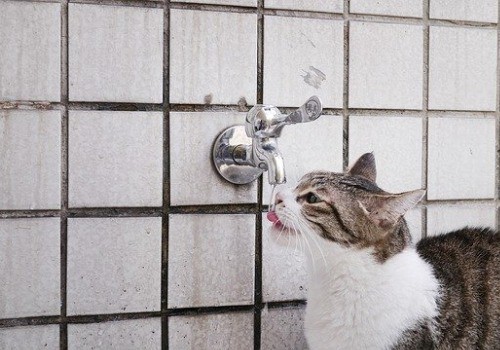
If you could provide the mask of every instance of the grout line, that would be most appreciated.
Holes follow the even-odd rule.
[[[188,2],[170,2],[170,8],[177,9],[204,11],[243,13],[254,13],[259,10],[254,6],[245,6]],[[261,11],[264,15],[290,17],[297,17],[321,19],[344,19],[344,13],[339,13],[302,10],[278,9],[273,9],[261,7]],[[152,8],[163,8],[164,4],[163,0],[72,0],[71,3],[107,6],[133,7]],[[349,13],[350,19],[359,21],[410,24],[421,25],[425,19],[417,17],[401,16],[377,14]],[[437,19],[427,16],[427,20],[430,25],[456,27],[493,28],[497,28],[497,23],[460,20]],[[49,2],[56,2],[56,0],[17,0],[17,1],[46,3]]]
[[[217,215],[228,214],[258,214],[262,212],[257,202],[250,204],[235,204],[175,206],[164,209],[161,207],[141,207],[119,208],[73,208],[67,209],[66,216],[69,218],[109,218],[132,217],[161,217],[167,214],[213,214]],[[0,210],[0,219],[38,218],[53,217],[61,217],[61,210]],[[498,204],[498,200],[494,198],[476,198],[472,199],[437,199],[427,200],[425,204],[439,204],[444,205],[467,204]],[[266,209],[268,204],[262,204],[262,210]]]
[[[344,21],[343,42],[343,99],[342,103],[343,133],[343,138],[342,142],[343,146],[342,162],[344,171],[347,171],[349,164],[349,118],[350,114],[349,107],[349,56],[350,52],[349,37],[350,24],[349,19],[349,13],[350,9],[349,6],[350,0],[343,0],[343,15],[342,17]]]
[[[257,211],[255,214],[255,246],[254,275],[254,303],[253,307],[254,317],[253,321],[254,335],[254,350],[260,350],[261,346],[261,333],[262,285],[262,221],[263,201],[263,194],[264,178],[262,174],[258,179],[257,188]],[[265,24],[264,19],[264,0],[257,0],[257,104],[263,104],[264,74],[264,28]]]
[[[69,86],[69,23],[68,0],[62,0],[61,5],[61,102],[62,106],[61,117],[61,198],[60,225],[60,294],[61,310],[60,308],[61,319],[59,337],[59,350],[65,350],[68,348],[67,304],[67,287],[68,233],[68,209],[69,187],[69,119],[68,108]]]
[[[119,102],[93,102],[75,101],[71,101],[68,105],[70,110],[90,110],[113,111],[163,111],[163,104],[147,103],[141,103]]]
[[[496,87],[497,91],[496,102],[496,154],[495,162],[496,160],[495,175],[495,185],[496,183],[495,197],[497,204],[496,219],[497,229],[500,233],[500,0],[498,2],[498,16],[499,22],[497,25],[497,75]]]
[[[379,109],[357,108],[348,108],[349,115],[363,115],[392,117],[407,116],[422,116],[425,112],[429,117],[436,118],[445,117],[468,118],[472,117],[481,118],[496,118],[497,111],[478,111],[456,110],[428,110],[427,112],[420,110],[398,109]],[[130,103],[108,102],[68,102],[68,110],[117,111],[117,112],[138,111],[150,111],[163,112],[166,107],[162,104]],[[251,106],[233,105],[212,105],[190,104],[169,104],[167,109],[171,112],[247,112]],[[0,110],[63,110],[67,107],[61,103],[57,103],[26,101],[11,101],[7,102],[0,102]],[[342,115],[344,108],[323,108],[323,115]],[[285,113],[290,113],[295,110],[299,106],[277,106]]]
[[[421,221],[422,227],[421,237],[423,238],[427,236],[427,225],[428,217],[427,213],[428,193],[428,154],[429,144],[428,140],[429,130],[429,115],[428,111],[429,93],[429,63],[430,37],[429,18],[430,0],[423,0],[423,62],[422,99],[422,168],[422,188],[426,190],[422,203],[423,204]]]
[[[236,13],[251,13],[253,14],[260,10],[254,6],[243,6],[233,5],[213,4],[199,3],[183,2],[179,2],[170,2],[170,8],[173,9],[187,10],[196,11],[223,12]]]
[[[300,298],[300,300],[280,301],[276,301],[267,303],[266,306],[270,309],[276,308],[293,307],[301,306],[306,304],[306,300],[301,300]]]
[[[153,8],[163,8],[163,0],[71,0],[71,3],[84,4],[90,5],[109,6],[130,7]]]
[[[170,128],[169,119],[170,112],[169,97],[169,88],[170,84],[169,75],[169,59],[170,47],[169,43],[170,29],[170,1],[165,1],[164,7],[163,48],[163,111],[164,115],[163,122],[163,198],[162,217],[161,270],[161,310],[164,314],[168,309],[168,252],[169,230],[170,194],[170,160],[169,137]],[[161,319],[161,349],[168,350],[169,346],[169,339],[168,318],[165,314]]]
[[[254,311],[255,306],[251,304],[246,305],[214,306],[175,308],[159,311],[140,312],[124,313],[99,314],[81,315],[73,315],[65,317],[64,322],[61,316],[39,316],[8,318],[0,319],[0,328],[16,327],[21,326],[38,325],[59,324],[63,323],[70,324],[98,323],[125,320],[177,316],[188,316],[210,314],[230,313],[239,312],[248,312]],[[261,308],[269,307],[270,308],[276,308],[301,305],[307,303],[302,298],[296,300],[276,301],[272,302],[262,303]]]

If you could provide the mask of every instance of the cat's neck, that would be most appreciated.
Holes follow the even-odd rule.
[[[309,275],[308,310],[306,314],[306,327],[309,337],[321,344],[329,344],[330,348],[369,348],[375,343],[381,346],[375,348],[386,348],[395,342],[404,330],[423,319],[429,319],[437,315],[436,302],[438,290],[438,283],[434,276],[431,268],[417,253],[411,246],[393,255],[384,262],[377,261],[372,248],[346,248],[332,242],[326,242],[321,249],[323,253],[308,254]],[[325,343],[325,336],[330,342]]]

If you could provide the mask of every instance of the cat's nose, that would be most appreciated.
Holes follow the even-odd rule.
[[[283,203],[283,196],[280,191],[276,195],[275,201],[275,205],[278,205]]]

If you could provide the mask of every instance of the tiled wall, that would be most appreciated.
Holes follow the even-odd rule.
[[[271,103],[288,112],[314,94],[323,98],[325,116],[313,123],[286,128],[280,143],[291,184],[306,171],[319,168],[340,171],[364,152],[375,151],[381,187],[394,192],[426,187],[426,200],[407,215],[415,239],[469,224],[499,227],[499,55],[498,0],[355,0],[200,0],[182,1],[144,0],[0,1],[0,282],[0,349],[304,349],[303,314],[308,282],[303,257],[293,247],[288,250],[274,245],[266,234],[268,223],[263,215],[270,193],[266,178],[250,185],[236,187],[219,178],[211,163],[211,147],[218,133],[230,125],[241,124],[249,108],[256,103]]]

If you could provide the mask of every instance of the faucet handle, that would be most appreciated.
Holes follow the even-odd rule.
[[[309,122],[315,120],[321,116],[322,108],[322,104],[318,96],[312,96],[300,107],[296,110],[287,116],[284,120],[284,124],[293,124]]]

